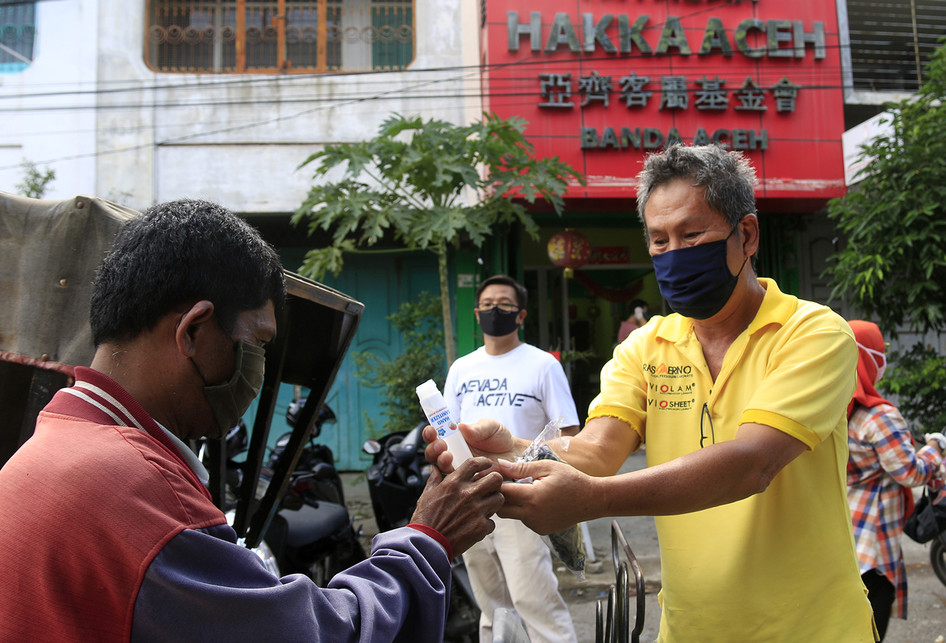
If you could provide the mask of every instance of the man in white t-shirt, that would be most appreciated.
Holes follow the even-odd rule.
[[[472,423],[483,418],[494,418],[510,429],[515,436],[532,441],[549,421],[561,417],[563,435],[574,435],[578,429],[577,412],[563,369],[552,355],[519,339],[518,331],[526,316],[527,290],[510,276],[498,275],[484,280],[477,289],[475,314],[484,334],[484,346],[456,360],[449,370],[444,389],[444,396],[453,417],[457,422]],[[492,643],[493,612],[500,608],[514,609],[525,625],[532,643],[576,641],[576,636],[569,612],[559,592],[549,549],[537,534],[517,520],[493,518],[496,525],[494,532],[463,555],[481,611],[480,643]]]

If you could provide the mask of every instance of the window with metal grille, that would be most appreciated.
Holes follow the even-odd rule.
[[[946,3],[942,0],[846,0],[847,26],[850,42],[850,66],[846,83],[853,89],[875,91],[914,91],[918,89],[924,70],[946,29]]]
[[[0,73],[15,73],[23,70],[31,63],[33,56],[35,29],[35,2],[18,0],[14,2],[0,0]]]
[[[414,56],[414,21],[413,0],[148,0],[148,19],[145,59],[151,68],[160,72],[263,73],[318,73],[342,71],[395,70],[407,68]]]

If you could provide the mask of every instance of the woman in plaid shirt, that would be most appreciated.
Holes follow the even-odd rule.
[[[848,493],[860,570],[873,608],[875,621],[882,640],[896,599],[896,617],[906,618],[907,581],[900,542],[905,517],[912,510],[913,498],[910,488],[930,483],[942,485],[940,471],[946,440],[942,433],[926,434],[926,446],[916,451],[911,433],[897,408],[878,394],[874,385],[881,378],[886,367],[885,343],[878,325],[865,321],[850,321],[859,350],[856,390],[848,410],[848,441],[850,453],[847,470]]]

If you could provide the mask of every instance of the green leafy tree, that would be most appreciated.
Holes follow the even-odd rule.
[[[331,231],[331,245],[309,251],[300,272],[319,280],[328,271],[339,274],[345,253],[358,251],[387,240],[409,250],[426,250],[437,254],[445,351],[448,364],[456,358],[447,273],[448,250],[466,239],[479,248],[487,238],[511,224],[518,224],[535,239],[538,226],[517,197],[533,204],[539,197],[550,203],[558,214],[563,209],[563,195],[570,180],[583,184],[583,177],[558,158],[534,158],[533,147],[523,135],[526,123],[520,119],[501,119],[491,114],[471,125],[459,126],[440,120],[395,115],[384,121],[376,137],[365,142],[332,144],[309,157],[300,167],[313,164],[315,177],[323,177],[336,168],[344,168],[341,180],[314,185],[292,219],[295,223],[307,222],[310,234]]]
[[[21,183],[16,184],[15,188],[24,196],[31,198],[38,199],[43,197],[49,184],[55,179],[55,171],[47,167],[42,171],[38,168],[37,164],[29,160],[25,159],[19,164],[22,170],[24,175]]]
[[[446,375],[441,349],[443,336],[440,320],[440,299],[424,291],[416,300],[402,303],[397,312],[386,317],[402,336],[404,351],[392,361],[386,361],[369,352],[352,353],[355,375],[361,377],[366,385],[382,387],[384,391],[381,412],[389,429],[401,428],[406,430],[426,419],[418,402],[415,390],[418,383],[433,378],[441,389]]]
[[[908,349],[891,353],[890,358],[892,365],[879,385],[883,391],[897,395],[898,407],[904,417],[909,419],[912,431],[919,440],[925,432],[942,432],[946,426],[946,360],[933,349],[920,342]]]
[[[825,273],[830,279],[833,298],[846,298],[867,318],[877,322],[888,337],[896,337],[898,329],[908,328],[916,332],[943,331],[946,308],[946,251],[946,127],[946,48],[941,44],[930,60],[925,83],[912,98],[888,105],[891,131],[872,140],[862,149],[861,156],[872,160],[859,175],[860,181],[847,196],[830,201],[829,213],[846,239],[845,247],[837,252]],[[940,431],[946,418],[940,410],[946,409],[946,361],[930,348],[920,344],[890,357],[897,361],[881,385],[886,390],[899,395],[904,415],[919,425]]]
[[[863,148],[862,155],[873,159],[860,174],[862,180],[847,196],[829,203],[829,214],[847,238],[846,247],[838,252],[826,272],[831,278],[832,296],[846,296],[859,309],[878,322],[886,333],[895,333],[898,327],[909,326],[918,331],[937,330],[943,327],[946,296],[940,285],[946,282],[946,175],[946,51],[942,46],[934,53],[927,71],[928,79],[915,96],[890,106],[891,133],[877,137]]]

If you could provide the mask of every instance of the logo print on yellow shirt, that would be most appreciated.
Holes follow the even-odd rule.
[[[643,363],[641,368],[653,378],[648,384],[649,392],[647,403],[649,407],[665,410],[676,411],[686,411],[692,408],[696,400],[693,396],[695,384],[693,377],[693,370],[691,365],[675,365],[662,362],[658,365]]]
[[[664,377],[670,377],[674,378],[688,376],[692,375],[692,366],[687,364],[681,365],[668,365],[662,362],[658,365],[649,364],[645,362],[642,365],[642,370],[652,375]]]

